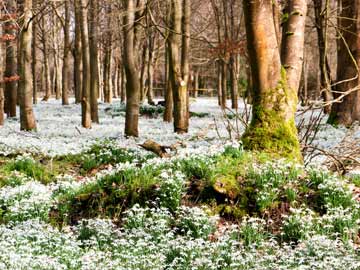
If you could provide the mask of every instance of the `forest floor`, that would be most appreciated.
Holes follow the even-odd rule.
[[[349,129],[325,125],[326,118],[318,111],[310,111],[300,108],[297,118],[302,143],[306,149],[305,166],[284,161],[273,161],[267,156],[243,151],[238,140],[245,127],[242,122],[248,118],[243,104],[236,113],[230,110],[222,112],[217,105],[216,99],[201,98],[191,102],[190,133],[185,135],[174,134],[172,124],[162,122],[162,108],[145,105],[141,107],[140,139],[125,139],[123,135],[124,123],[124,107],[116,100],[113,105],[99,104],[100,122],[89,130],[81,128],[80,105],[61,106],[60,101],[40,102],[34,107],[39,129],[36,133],[20,132],[18,119],[8,119],[5,126],[0,129],[0,269],[207,269],[360,269],[360,171],[358,167],[360,151],[360,129],[358,123]],[[138,146],[149,139],[173,148],[169,158],[160,158]]]

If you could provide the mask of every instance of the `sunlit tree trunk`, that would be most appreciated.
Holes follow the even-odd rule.
[[[189,72],[189,57],[188,59],[190,40],[190,0],[172,0],[171,30],[169,37],[170,61],[170,78],[173,90],[174,110],[174,131],[178,133],[187,133],[189,125],[189,96],[188,92]],[[181,37],[178,33],[182,33]]]
[[[273,21],[273,13],[271,1],[254,0],[243,0],[249,57],[252,71],[254,91],[252,121],[242,138],[245,149],[265,152],[277,157],[283,157],[298,161],[302,160],[295,122],[295,115],[297,103],[297,92],[290,88],[287,83],[286,72],[281,65],[280,55],[275,27]]]
[[[305,26],[307,11],[307,4],[306,0],[292,0],[286,2],[284,13],[287,19],[283,20],[283,32],[281,46],[281,61],[283,66],[286,71],[287,81],[289,87],[293,91],[297,93],[300,85],[301,78],[303,65],[304,53],[305,30]]]
[[[138,127],[139,113],[140,91],[140,82],[138,72],[135,61],[135,51],[134,53],[135,45],[135,32],[135,9],[136,7],[135,0],[126,0],[126,11],[124,29],[124,62],[126,77],[126,109],[125,132],[125,136],[131,136],[138,137],[139,135]]]
[[[22,13],[23,18],[22,19],[23,22],[20,37],[20,73],[19,90],[20,112],[20,126],[21,130],[26,130],[28,131],[36,129],[36,123],[32,107],[32,73],[31,60],[32,52],[31,48],[32,36],[32,0],[24,0],[19,2],[23,5],[20,6]]]
[[[87,4],[88,4],[86,0],[80,0],[81,10],[80,14],[81,14],[80,26],[81,32],[82,54],[83,71],[82,75],[82,83],[83,81],[82,90],[81,102],[82,114],[82,126],[85,128],[91,128],[91,115],[90,92],[90,82],[91,78],[90,76],[91,72],[90,65],[89,37],[88,24],[88,17]]]
[[[340,0],[340,4],[341,8],[339,16],[339,30],[343,39],[338,39],[338,62],[337,79],[339,83],[336,88],[336,93],[335,98],[349,91],[353,92],[346,94],[341,103],[333,103],[332,110],[328,121],[333,124],[342,124],[346,126],[351,126],[356,121],[360,121],[360,91],[359,87],[360,83],[359,75],[360,57],[360,0]]]

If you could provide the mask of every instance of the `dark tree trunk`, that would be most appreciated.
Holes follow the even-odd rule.
[[[335,98],[339,98],[339,96],[345,94],[344,98],[340,100],[340,103],[334,103],[332,109],[329,119],[329,122],[333,124],[342,124],[346,126],[351,126],[356,121],[360,121],[360,91],[359,87],[360,81],[358,68],[360,64],[360,0],[340,0],[340,1],[342,7],[339,16],[339,26],[340,32],[344,40],[340,39],[338,41],[338,64],[337,79],[339,83],[336,88],[336,93]],[[351,93],[346,94],[349,90]]]

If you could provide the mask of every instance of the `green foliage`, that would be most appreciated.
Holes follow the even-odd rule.
[[[51,183],[55,175],[51,172],[43,165],[29,156],[19,156],[14,160],[9,162],[4,166],[4,170],[6,174],[10,174],[15,171],[19,172],[40,182],[46,184]],[[5,185],[7,183],[12,185],[16,183],[17,181],[16,177],[10,175],[10,179],[4,180]]]

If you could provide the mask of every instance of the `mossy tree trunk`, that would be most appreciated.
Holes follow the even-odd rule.
[[[360,0],[340,0],[341,8],[339,16],[339,27],[341,35],[344,38],[338,40],[338,65],[337,80],[342,83],[337,85],[335,98],[344,93],[359,86],[360,82],[359,78],[360,54]],[[342,124],[350,127],[355,121],[360,121],[360,90],[358,89],[344,96],[341,103],[336,103],[332,106],[332,110],[329,119],[329,123],[334,124]]]
[[[28,130],[26,131],[36,130],[36,124],[35,117],[33,112],[32,103],[32,70],[31,61],[32,51],[31,47],[32,37],[32,0],[24,0],[20,1],[21,5],[20,7],[22,15],[22,28],[20,36],[20,72],[19,91],[20,113],[20,125],[21,130]]]
[[[243,0],[248,47],[249,59],[251,67],[253,80],[253,113],[251,123],[242,138],[245,149],[253,150],[268,153],[276,157],[283,157],[297,161],[302,160],[295,122],[295,114],[297,102],[297,92],[288,86],[285,69],[282,68],[278,44],[277,32],[275,28],[273,16],[273,7],[271,1],[253,0]]]

